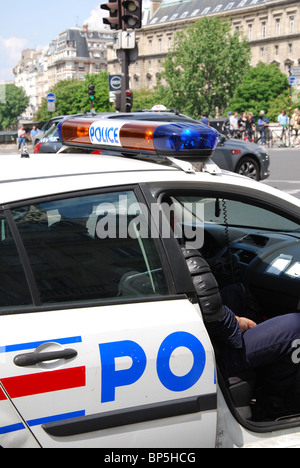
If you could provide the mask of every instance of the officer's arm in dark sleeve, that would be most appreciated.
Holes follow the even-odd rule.
[[[237,320],[233,312],[227,307],[223,305],[217,282],[208,264],[197,250],[183,248],[182,250],[193,281],[207,330],[212,340],[218,343],[227,345],[234,348],[238,348],[242,347],[242,334]]]

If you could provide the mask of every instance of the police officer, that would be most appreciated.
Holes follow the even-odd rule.
[[[258,325],[252,320],[243,316],[246,312],[246,303],[242,285],[235,285],[231,286],[220,293],[215,279],[211,272],[210,267],[197,250],[182,248],[196,290],[203,314],[207,330],[216,349],[216,353],[221,362],[221,368],[226,370],[227,377],[234,376],[243,371],[254,369],[259,377],[257,399],[260,406],[266,410],[264,417],[277,417],[297,410],[295,398],[295,379],[299,367],[297,363],[293,362],[292,355],[295,351],[294,341],[300,339],[300,314],[289,314],[273,318]],[[228,304],[223,305],[222,295],[224,299]]]

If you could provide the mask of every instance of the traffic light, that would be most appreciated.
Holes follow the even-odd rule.
[[[99,5],[101,9],[107,10],[110,12],[110,16],[107,18],[103,18],[103,23],[109,25],[111,29],[113,29],[117,30],[122,29],[121,10],[121,0],[117,1]]]
[[[88,87],[89,97],[92,102],[95,98],[95,86],[93,85],[89,85]]]
[[[126,102],[125,104],[126,108],[126,112],[130,112],[132,108],[133,104],[133,95],[132,91],[128,89],[127,91],[126,89]]]
[[[115,91],[115,107],[116,111],[121,111],[121,95],[122,95],[121,91]]]
[[[123,10],[122,12],[123,28],[124,30],[131,29],[141,28],[142,16],[142,0],[123,0],[122,3]]]

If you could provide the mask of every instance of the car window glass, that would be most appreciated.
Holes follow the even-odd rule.
[[[136,198],[134,192],[105,193],[25,206],[12,212],[27,252],[32,268],[42,304],[73,301],[104,300],[115,298],[147,297],[168,294],[168,289],[154,241],[148,234],[148,223]]]
[[[3,212],[0,211],[0,274],[0,309],[14,308],[23,306],[32,305],[31,295],[30,294],[25,275],[15,243]]]
[[[195,214],[197,206],[201,204],[203,208],[204,222],[207,223],[224,224],[225,223],[223,214],[225,209],[227,218],[227,222],[232,226],[281,231],[288,232],[298,231],[300,229],[300,225],[270,210],[248,203],[232,200],[225,200],[207,197],[183,196],[177,197],[177,199],[182,205],[189,204],[188,206],[192,206]]]
[[[48,129],[46,133],[45,132],[44,138],[49,138],[58,137],[57,124],[58,123],[54,123],[51,128]]]

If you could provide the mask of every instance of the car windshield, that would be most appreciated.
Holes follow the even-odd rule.
[[[59,138],[57,128],[57,123],[54,123],[49,130],[45,133],[44,138],[55,138],[55,137]]]

